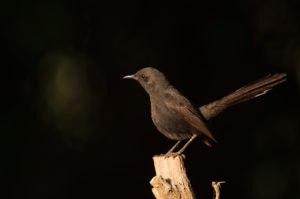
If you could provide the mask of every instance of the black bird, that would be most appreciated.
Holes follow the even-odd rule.
[[[176,140],[178,141],[167,153],[166,155],[180,155],[192,141],[195,138],[200,135],[203,141],[206,145],[211,146],[210,141],[218,142],[216,140],[208,129],[204,121],[214,117],[227,108],[231,106],[251,99],[262,95],[266,93],[276,85],[286,80],[286,74],[284,73],[276,74],[267,76],[257,81],[247,85],[239,89],[220,99],[206,105],[197,108],[175,88],[171,85],[162,72],[152,67],[147,67],[140,70],[133,75],[129,75],[122,78],[128,79],[129,78],[137,80],[149,95],[150,96],[152,121],[158,130],[169,139]],[[179,145],[181,141],[186,139],[189,139],[183,147],[177,152],[173,154],[173,150]]]

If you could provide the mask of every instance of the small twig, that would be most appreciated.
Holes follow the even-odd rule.
[[[213,181],[212,184],[213,189],[214,187],[215,195],[215,199],[219,199],[220,197],[220,188],[222,183],[227,183],[225,181],[221,181],[219,182]]]

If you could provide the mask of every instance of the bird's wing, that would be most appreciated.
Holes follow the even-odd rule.
[[[194,108],[190,102],[177,91],[174,92],[174,89],[173,92],[168,92],[167,90],[164,96],[167,99],[163,100],[168,109],[169,109],[179,115],[187,122],[192,126],[197,129],[208,137],[216,142],[217,142],[208,129],[205,124],[201,119],[201,117]]]

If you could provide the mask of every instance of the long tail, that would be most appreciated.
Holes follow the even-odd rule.
[[[229,107],[249,100],[265,94],[275,86],[285,81],[286,81],[286,76],[288,76],[284,73],[278,73],[273,75],[269,75],[263,78],[249,84],[239,89],[220,99],[206,105],[200,107],[199,109],[202,114],[206,120],[208,120],[213,117],[214,117]]]

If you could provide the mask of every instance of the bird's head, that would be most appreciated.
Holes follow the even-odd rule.
[[[149,95],[159,92],[168,86],[169,84],[168,80],[165,77],[160,71],[154,68],[150,67],[146,67],[138,71],[133,75],[124,76],[123,78],[126,79],[134,79],[140,83],[141,85]]]

